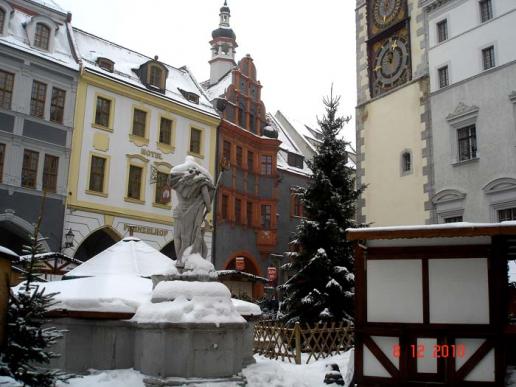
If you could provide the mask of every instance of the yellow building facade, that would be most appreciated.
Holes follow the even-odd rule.
[[[79,30],[75,30],[74,35],[81,58],[81,72],[78,85],[65,221],[65,230],[72,229],[75,244],[64,252],[84,261],[131,233],[170,256],[174,256],[173,240],[174,228],[172,212],[176,197],[166,184],[166,179],[172,167],[183,162],[188,154],[195,157],[198,163],[215,175],[216,132],[220,120],[216,112],[187,68],[178,69],[132,51]],[[211,218],[209,214],[205,234],[207,245],[211,246]]]
[[[358,103],[356,111],[357,157],[357,181],[368,186],[362,195],[358,210],[360,222],[379,226],[430,223],[431,171],[427,161],[430,150],[429,128],[428,77],[423,19],[423,11],[416,0],[397,0],[386,3],[379,0],[358,0],[356,12],[357,20],[357,89]]]

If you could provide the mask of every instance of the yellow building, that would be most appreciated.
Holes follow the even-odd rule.
[[[425,33],[423,13],[418,0],[357,0],[357,79],[358,105],[356,110],[357,152],[357,174],[359,182],[366,185],[359,208],[359,221],[377,226],[411,224],[424,224],[430,222],[431,172],[427,164],[431,143],[429,136],[428,74],[426,62]]]
[[[204,167],[215,175],[216,132],[219,121],[218,115],[187,68],[175,68],[159,61],[158,57],[150,58],[82,31],[74,29],[74,37],[81,64],[81,72],[78,86],[69,180],[69,188],[65,219],[65,230],[71,229],[75,237],[73,246],[65,252],[81,260],[88,259],[130,233],[128,229],[133,228],[134,235],[170,256],[174,256],[172,210],[175,200],[174,194],[169,198],[166,179],[172,167],[183,162],[187,155],[192,155]],[[206,232],[207,245],[211,246],[212,233],[208,225]]]

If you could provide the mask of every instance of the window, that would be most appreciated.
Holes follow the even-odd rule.
[[[163,196],[163,192],[168,189],[167,185],[168,177],[169,175],[165,173],[161,172],[158,171],[157,173],[155,199],[155,203],[164,204],[166,204],[170,202],[170,195],[167,200]]]
[[[34,151],[28,150],[24,150],[22,170],[21,185],[28,188],[35,188],[36,186],[38,165],[39,153]]]
[[[499,210],[498,211],[498,220],[499,222],[516,220],[516,207],[512,208],[510,208]]]
[[[44,117],[45,104],[46,94],[47,85],[43,83],[37,81],[33,81],[32,89],[31,102],[31,115],[42,118]]]
[[[243,166],[242,165],[243,159],[243,150],[241,146],[237,146],[236,149],[236,162],[239,167]]]
[[[411,170],[412,165],[411,160],[411,156],[410,152],[404,152],[402,155],[402,173],[410,172]]]
[[[10,109],[11,107],[12,95],[14,83],[14,74],[13,74],[0,70],[0,107],[6,109]]]
[[[65,99],[66,91],[56,88],[52,88],[52,94],[50,112],[50,120],[54,122],[61,123],[63,122],[64,111]]]
[[[101,68],[109,72],[113,73],[114,71],[114,62],[106,58],[97,58],[97,65]]]
[[[162,71],[159,67],[155,66],[150,66],[150,71],[149,84],[153,86],[157,87],[161,89],[162,87]]]
[[[272,156],[268,155],[262,155],[261,158],[261,174],[264,175],[272,175]]]
[[[303,156],[292,153],[289,152],[288,154],[287,161],[288,165],[301,169],[303,169],[303,162],[304,158]]]
[[[245,107],[246,106],[242,103],[240,103],[238,110],[239,118],[239,125],[244,128],[246,127]]]
[[[271,226],[271,205],[261,205],[261,225],[264,230],[270,230]]]
[[[46,154],[44,159],[43,182],[43,190],[49,192],[56,192],[58,171],[58,167],[59,159],[58,157]]]
[[[3,172],[5,155],[5,151],[6,147],[5,144],[0,144],[0,184],[3,180]]]
[[[105,173],[106,159],[96,156],[92,156],[91,161],[90,171],[89,190],[91,191],[103,193],[104,191],[104,179]]]
[[[248,151],[247,154],[247,164],[248,170],[249,172],[253,172],[254,168],[254,153],[250,151]]]
[[[130,165],[129,174],[128,189],[127,194],[128,198],[140,200],[141,196],[141,188],[142,182],[143,168],[138,166]]]
[[[477,148],[476,139],[476,128],[474,124],[470,126],[458,129],[458,139],[459,157],[459,161],[463,161],[471,159],[476,158],[476,152]]]
[[[229,197],[226,195],[222,195],[221,215],[223,220],[227,220],[228,218],[228,207]]]
[[[292,193],[292,207],[293,207],[291,212],[293,216],[297,217],[301,217],[303,216],[302,203],[300,195],[295,193]]]
[[[0,34],[2,34],[4,29],[6,14],[6,13],[1,7],[0,10]]]
[[[227,162],[229,163],[231,160],[231,143],[227,141],[224,141],[223,144],[223,159]]]
[[[95,116],[95,124],[108,128],[110,123],[111,104],[112,102],[111,100],[101,97],[97,97],[96,111]]]
[[[145,137],[146,122],[147,116],[147,112],[138,109],[134,109],[133,118],[133,122],[132,133],[134,136]]]
[[[241,215],[241,200],[239,199],[235,199],[235,222],[239,224],[243,223],[242,222]]]
[[[492,4],[491,0],[483,0],[479,2],[481,21],[483,23],[493,18]]]
[[[437,24],[437,34],[438,42],[442,42],[448,39],[448,34],[447,19],[445,19],[438,23]]]
[[[197,154],[201,154],[201,141],[202,131],[198,129],[192,128],[191,127],[190,148],[190,152],[193,153]]]
[[[483,67],[485,71],[486,70],[494,67],[495,65],[494,45],[489,47],[482,50],[483,63]]]
[[[444,223],[455,223],[464,221],[462,216],[452,216],[454,217],[450,217],[444,218]]]
[[[253,203],[249,201],[248,201],[246,205],[246,209],[247,225],[250,227],[252,227],[253,223]]]
[[[41,23],[37,23],[36,25],[34,41],[34,46],[40,48],[44,50],[48,50],[49,48],[50,32],[50,28],[47,26]]]
[[[439,87],[441,88],[445,87],[449,85],[449,79],[448,66],[445,66],[438,69]]]
[[[164,144],[171,145],[172,141],[172,120],[168,119],[162,117],[160,123],[160,129],[159,142]]]

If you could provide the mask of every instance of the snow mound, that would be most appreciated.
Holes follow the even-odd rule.
[[[146,303],[141,305],[137,310],[131,321],[139,323],[213,323],[217,324],[224,323],[242,323],[246,321],[236,310],[230,298],[224,297],[202,296],[194,296],[189,300],[184,295],[176,297],[173,301],[154,303]]]
[[[191,246],[185,250],[185,253],[183,257],[185,266],[185,271],[190,271],[194,274],[204,274],[209,273],[215,271],[214,265],[206,260],[201,255],[197,253],[191,255]]]
[[[164,281],[159,283],[158,283],[152,294],[152,300],[166,300],[170,301],[182,296],[189,300],[190,300],[197,296],[206,297],[213,297],[230,298],[231,294],[228,288],[223,284],[219,282],[198,282],[176,281]]]
[[[63,309],[75,311],[115,312],[124,313],[134,313],[140,304],[146,302],[150,299],[152,292],[152,281],[148,279],[131,276],[119,275],[121,276],[105,276],[82,278],[49,282],[45,283],[38,283],[39,290],[44,288],[46,293],[59,293],[54,296],[55,304],[50,309]],[[25,281],[12,289],[16,293],[24,289]]]
[[[132,275],[136,276],[149,277],[154,274],[169,273],[178,273],[171,259],[139,239],[134,237],[127,237],[105,250],[90,259],[67,273],[66,277],[86,277],[106,275]]]
[[[235,299],[233,297],[232,302],[236,310],[243,316],[258,316],[262,314],[261,308],[256,304],[249,302],[241,300]]]

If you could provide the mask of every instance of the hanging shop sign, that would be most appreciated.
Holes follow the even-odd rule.
[[[268,278],[269,282],[274,282],[277,278],[277,268],[273,266],[269,266],[267,270],[268,274]]]
[[[243,257],[236,257],[235,262],[236,260],[235,264],[236,270],[242,271],[245,270],[245,258]]]

